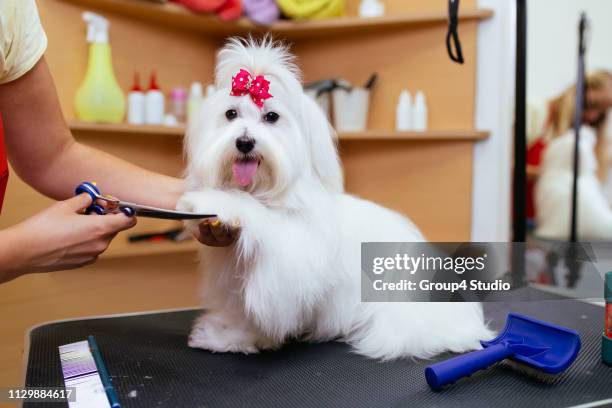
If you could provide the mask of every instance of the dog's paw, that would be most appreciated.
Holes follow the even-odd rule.
[[[193,197],[192,193],[186,193],[178,199],[176,206],[176,210],[178,211],[191,213],[196,212],[196,204],[195,197]],[[195,235],[199,235],[199,226],[200,220],[184,220],[183,223],[188,231]]]
[[[189,192],[184,194],[177,200],[176,209],[177,211],[186,212],[195,212],[197,198],[194,192]]]
[[[253,198],[246,194],[237,192],[208,189],[203,191],[193,192],[187,192],[178,200],[177,209],[187,211],[210,214],[214,214],[223,223],[229,225],[239,225],[246,214],[253,211],[253,207],[257,207],[258,203]]]
[[[207,315],[205,314],[197,320],[192,330],[188,340],[189,347],[203,349],[215,352],[227,352],[249,354],[260,352],[257,346],[258,336],[252,331],[243,327],[242,323],[226,319],[218,315]]]
[[[275,341],[270,338],[266,336],[261,336],[263,337],[259,337],[256,343],[256,346],[258,350],[278,350],[282,346],[282,342]]]
[[[261,233],[266,225],[267,213],[264,206],[251,196],[245,193],[237,191],[227,191],[208,189],[202,191],[185,193],[178,201],[177,208],[187,211],[210,214],[214,214],[222,224],[230,228],[240,229],[240,239],[246,248],[255,248]],[[190,222],[186,223],[191,232],[197,231],[198,223]]]
[[[204,333],[197,332],[194,330],[189,337],[188,342],[188,347],[202,349],[214,352],[228,352],[233,353],[254,354],[259,352],[258,348],[253,344],[248,342],[233,342],[235,343],[228,342],[221,338],[216,337],[212,337]]]

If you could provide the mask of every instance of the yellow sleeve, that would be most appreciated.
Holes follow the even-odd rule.
[[[46,50],[47,38],[41,24],[35,0],[0,0],[0,84],[12,81],[27,73],[40,59]]]

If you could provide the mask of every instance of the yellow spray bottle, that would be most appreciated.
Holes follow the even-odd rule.
[[[125,113],[125,97],[116,80],[113,70],[111,52],[108,37],[109,22],[103,17],[91,12],[83,12],[83,18],[88,25],[87,32],[87,41],[89,45],[89,58],[85,77],[76,94],[75,106],[78,119],[88,122],[119,123],[123,120]]]

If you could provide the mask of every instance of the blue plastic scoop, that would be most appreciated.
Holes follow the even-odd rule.
[[[472,352],[431,365],[426,368],[425,373],[427,382],[432,389],[437,390],[460,379],[508,358],[530,369],[531,373],[544,376],[557,374],[567,369],[577,357],[581,344],[579,334],[573,330],[562,327],[526,316],[510,313],[504,329],[500,335],[493,340],[480,342],[485,349]]]

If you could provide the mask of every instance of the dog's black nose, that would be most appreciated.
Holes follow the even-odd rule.
[[[246,154],[252,151],[255,145],[255,140],[251,138],[244,136],[240,136],[236,141],[236,147],[238,150],[244,154]]]

